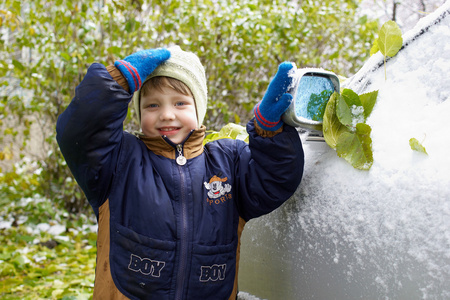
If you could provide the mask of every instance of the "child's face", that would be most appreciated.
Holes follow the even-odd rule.
[[[197,128],[197,120],[195,104],[193,97],[184,95],[168,87],[164,87],[161,92],[154,89],[145,96],[141,97],[140,103],[141,117],[141,125],[142,131],[147,137],[167,136],[173,143],[178,144],[182,142],[191,130]]]

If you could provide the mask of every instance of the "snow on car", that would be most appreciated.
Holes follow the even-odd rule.
[[[379,90],[377,102],[367,122],[372,128],[373,165],[369,171],[356,170],[324,142],[309,138],[307,132],[301,135],[305,152],[305,170],[303,180],[295,195],[279,209],[268,215],[249,222],[243,232],[240,263],[239,288],[244,294],[270,300],[287,299],[450,299],[450,75],[450,2],[447,1],[440,9],[420,21],[414,28],[403,35],[403,47],[396,56],[387,60],[385,80],[383,56],[379,53],[372,56],[358,73],[340,84],[345,88],[350,88],[359,94]],[[416,138],[425,147],[427,154],[412,150],[409,144],[410,138]]]

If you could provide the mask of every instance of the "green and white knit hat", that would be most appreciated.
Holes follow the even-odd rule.
[[[197,56],[193,53],[184,51],[178,46],[168,48],[171,54],[171,57],[156,68],[145,80],[143,84],[148,80],[154,77],[161,76],[174,78],[184,83],[191,91],[194,97],[196,108],[199,129],[202,124],[206,113],[207,105],[207,90],[205,70]],[[140,89],[133,94],[134,105],[138,120],[140,125]]]

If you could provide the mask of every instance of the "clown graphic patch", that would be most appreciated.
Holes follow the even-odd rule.
[[[207,201],[210,205],[223,203],[232,198],[231,190],[232,188],[231,184],[226,183],[228,179],[227,177],[221,178],[215,175],[208,182],[204,182],[204,186],[208,191],[207,195],[208,195]]]

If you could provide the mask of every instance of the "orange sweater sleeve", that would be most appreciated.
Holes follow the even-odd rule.
[[[122,74],[114,65],[111,65],[106,67],[107,70],[115,81],[120,85],[127,91],[129,92],[129,88],[128,83],[125,78]]]

